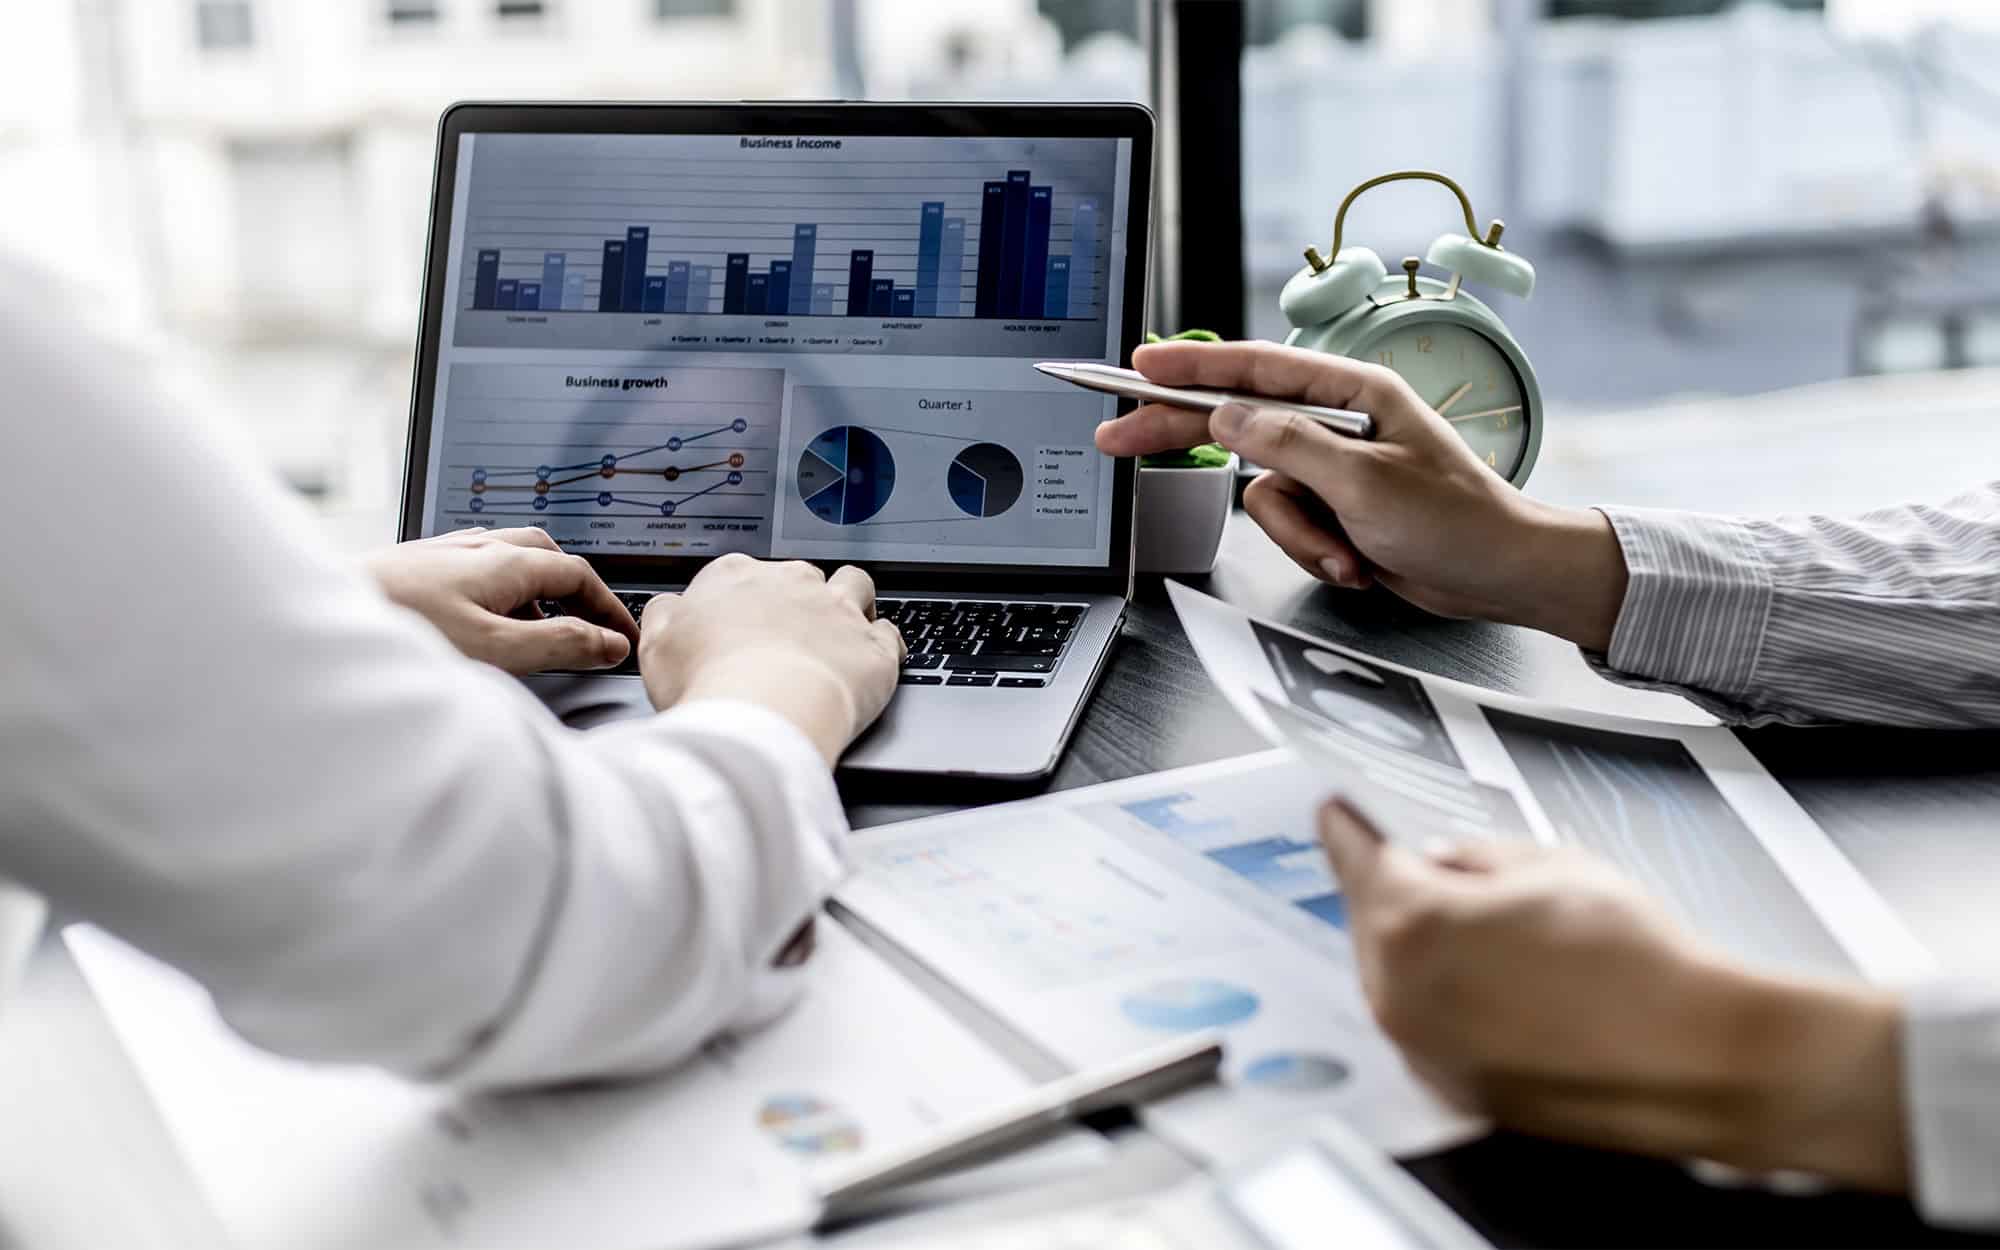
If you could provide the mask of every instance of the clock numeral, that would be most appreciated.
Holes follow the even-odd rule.
[[[1505,430],[1511,427],[1511,414],[1505,413],[1501,413],[1498,419],[1498,429]]]
[[[1488,466],[1497,469],[1497,453],[1489,451],[1486,461]]]
[[[1490,372],[1486,376],[1486,382],[1485,389],[1488,391],[1496,391],[1498,388],[1498,374]]]
[[[1429,335],[1418,335],[1416,341],[1416,352],[1427,355],[1433,351],[1433,338]]]
[[[1377,353],[1379,362],[1382,366],[1393,367],[1393,353],[1389,350],[1382,350]]]

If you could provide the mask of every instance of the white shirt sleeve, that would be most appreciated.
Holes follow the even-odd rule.
[[[227,1020],[252,1041],[295,1056],[372,1062],[407,1074],[482,1084],[521,1083],[661,1067],[721,1029],[770,1016],[800,973],[771,963],[842,873],[845,820],[828,771],[807,739],[782,719],[749,705],[713,701],[586,733],[565,728],[513,678],[467,659],[328,550],[305,511],[215,428],[156,400],[137,359],[52,318],[40,301],[0,299],[0,376],[5,386],[7,555],[0,562],[0,793],[0,872],[183,968],[207,986]]]

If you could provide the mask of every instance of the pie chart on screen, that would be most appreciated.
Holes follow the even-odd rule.
[[[960,510],[973,517],[993,517],[1006,512],[1019,499],[1024,483],[1023,469],[1017,457],[1006,447],[993,443],[978,443],[964,449],[952,460],[947,473],[947,486],[952,499]]]
[[[797,492],[810,513],[832,525],[858,525],[876,516],[887,503],[893,489],[896,472],[894,458],[887,444],[875,432],[859,426],[834,426],[818,435],[806,446],[799,459],[796,480]]]

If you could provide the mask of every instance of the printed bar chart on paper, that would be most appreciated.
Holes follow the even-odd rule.
[[[504,135],[478,139],[458,278],[456,336],[460,346],[579,345],[577,322],[645,318],[697,337],[730,336],[732,318],[783,319],[797,329],[858,319],[966,323],[1054,322],[1058,342],[1082,345],[1102,336],[1114,246],[1117,145],[1109,140],[940,140],[846,136],[839,151],[743,150],[733,136],[600,136],[585,146],[549,147],[546,136]],[[943,326],[932,336],[962,353],[970,342],[998,345],[1025,338]],[[643,331],[597,327],[588,334],[623,339]],[[1051,341],[1040,335],[1018,344],[1024,351]]]

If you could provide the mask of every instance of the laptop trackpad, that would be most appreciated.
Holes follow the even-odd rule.
[[[525,686],[566,724],[573,728],[587,729],[621,720],[651,715],[653,710],[642,680],[635,676],[582,675],[549,673],[531,675],[522,679]]]

